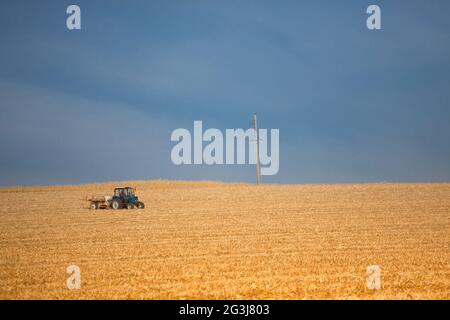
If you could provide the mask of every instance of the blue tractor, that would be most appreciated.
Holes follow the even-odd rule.
[[[116,209],[126,208],[129,209],[137,208],[142,209],[145,207],[144,203],[138,199],[138,198],[135,194],[135,189],[131,187],[122,187],[114,189],[114,194],[111,200],[111,208]]]

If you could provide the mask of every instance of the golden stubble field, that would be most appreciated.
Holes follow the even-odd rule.
[[[155,181],[75,186],[0,189],[0,299],[119,299],[189,299],[193,298],[228,299],[450,299],[450,184],[374,184],[352,185],[260,185]],[[114,186],[131,185],[137,187],[137,193],[146,203],[145,210],[89,210],[83,198],[92,194],[111,194]],[[379,265],[382,272],[382,289],[370,291],[366,286],[368,265]],[[81,268],[81,290],[68,290],[66,268],[74,263]]]

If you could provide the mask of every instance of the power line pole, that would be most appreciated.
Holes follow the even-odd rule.
[[[256,180],[256,184],[260,184],[261,180],[260,175],[260,169],[259,150],[259,133],[257,125],[257,117],[255,112],[253,115],[253,129],[255,130],[256,138]]]

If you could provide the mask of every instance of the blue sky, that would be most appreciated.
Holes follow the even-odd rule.
[[[177,128],[192,129],[194,120],[202,120],[205,128],[250,128],[252,113],[257,111],[260,127],[280,129],[280,169],[278,175],[262,178],[267,183],[290,183],[417,182],[450,181],[450,26],[448,1],[132,1],[7,1],[0,2],[0,150],[0,185],[24,185],[67,184],[136,179],[178,179],[189,180],[254,181],[254,168],[250,166],[174,166],[170,159],[170,133]],[[366,27],[366,7],[377,3],[382,9],[382,31],[369,31]],[[78,3],[82,12],[82,31],[69,31],[66,27],[66,7]]]

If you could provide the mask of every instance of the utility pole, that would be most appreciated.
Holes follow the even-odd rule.
[[[256,184],[260,184],[261,180],[260,175],[260,169],[259,150],[259,133],[257,123],[257,117],[255,112],[253,115],[253,129],[255,130],[256,138],[256,180]]]

